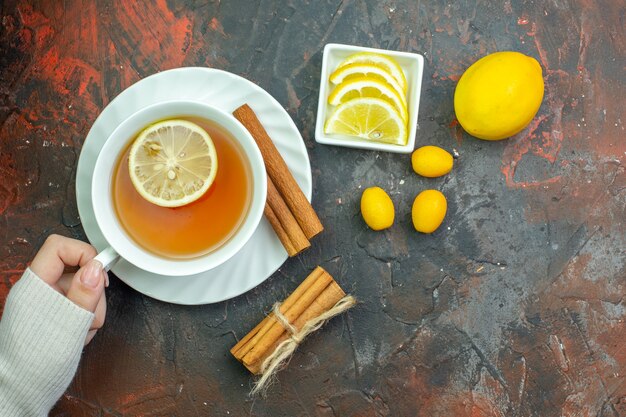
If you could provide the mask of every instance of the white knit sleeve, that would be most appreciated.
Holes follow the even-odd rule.
[[[94,317],[93,313],[84,310],[53,289],[28,268],[22,277],[13,287],[8,295],[0,325],[0,416],[5,417],[45,416],[68,387],[77,369],[85,338]]]

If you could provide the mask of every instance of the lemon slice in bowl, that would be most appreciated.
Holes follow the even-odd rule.
[[[328,98],[329,105],[337,106],[352,99],[360,97],[369,97],[382,99],[394,105],[405,121],[408,119],[408,113],[406,100],[403,96],[399,95],[391,85],[386,82],[369,77],[355,77],[344,81],[335,88]]]
[[[370,64],[378,66],[387,71],[397,81],[401,88],[405,91],[407,90],[407,81],[403,71],[399,64],[392,58],[382,54],[370,52],[363,52],[359,53],[353,54],[346,58],[340,63],[338,69],[345,65],[356,64]]]
[[[140,133],[131,146],[129,154],[129,170],[132,183],[139,194],[148,201],[161,207],[178,207],[191,203],[204,195],[214,181],[218,167],[217,155],[212,139],[204,129],[192,122],[177,119],[159,122],[148,127]]]
[[[399,145],[406,145],[408,135],[406,122],[396,108],[387,101],[377,98],[362,97],[352,99],[339,105],[327,120],[324,129],[325,134],[341,134],[358,137],[366,140]]]
[[[330,75],[329,80],[331,83],[337,85],[346,80],[364,76],[387,82],[401,97],[406,97],[406,91],[388,71],[376,65],[355,63],[341,66]]]

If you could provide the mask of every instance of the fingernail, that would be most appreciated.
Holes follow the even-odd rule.
[[[80,279],[83,285],[90,288],[95,288],[99,285],[103,268],[102,264],[98,261],[92,260],[86,266],[81,275]]]
[[[105,280],[105,287],[109,288],[109,277],[107,272],[103,270],[103,272]]]

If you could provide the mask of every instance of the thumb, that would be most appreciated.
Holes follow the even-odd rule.
[[[96,260],[91,260],[76,273],[73,278],[67,293],[67,298],[82,308],[91,312],[95,312],[98,303],[104,290],[105,276],[102,264]]]

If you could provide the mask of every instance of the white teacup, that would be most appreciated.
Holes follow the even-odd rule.
[[[244,126],[231,115],[204,103],[191,101],[168,101],[151,105],[134,113],[121,123],[110,135],[98,155],[94,170],[92,184],[92,200],[96,221],[102,233],[110,246],[99,254],[97,258],[107,267],[113,263],[120,257],[142,269],[156,274],[170,276],[184,276],[204,272],[214,268],[226,261],[239,251],[250,238],[256,229],[261,219],[266,199],[267,187],[265,166],[260,152],[253,138]],[[215,123],[223,128],[238,142],[250,167],[252,187],[252,195],[245,218],[233,235],[219,247],[204,255],[188,259],[167,258],[150,252],[141,247],[126,233],[116,214],[112,199],[112,181],[116,164],[129,143],[143,128],[157,121],[181,117],[198,117]]]

